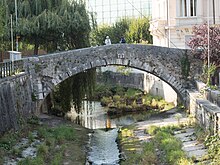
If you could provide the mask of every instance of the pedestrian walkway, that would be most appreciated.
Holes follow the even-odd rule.
[[[204,144],[197,141],[196,139],[195,132],[194,128],[188,128],[183,130],[174,132],[175,136],[176,137],[182,141],[182,145],[183,145],[182,149],[185,151],[188,156],[188,157],[193,158],[194,161],[201,161],[206,154],[207,154],[207,150],[204,145]]]
[[[182,142],[183,146],[182,148],[191,159],[192,157],[194,161],[199,162],[201,161],[203,157],[207,154],[207,150],[203,144],[196,140],[195,132],[194,128],[183,128],[183,130],[176,131],[175,133],[175,137],[179,138]],[[151,135],[145,133],[145,130],[151,126],[153,126],[151,125],[162,127],[160,126],[177,125],[181,123],[186,123],[188,122],[188,118],[183,116],[179,121],[174,117],[175,115],[173,110],[172,114],[171,112],[166,112],[171,114],[164,118],[156,118],[150,119],[146,121],[138,122],[136,126],[136,130],[134,132],[134,136],[140,140],[142,142],[148,142],[152,139]]]

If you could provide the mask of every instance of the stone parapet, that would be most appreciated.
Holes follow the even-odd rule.
[[[203,96],[203,98],[208,100],[212,103],[218,106],[219,108],[220,106],[220,91],[218,90],[212,90],[206,86],[207,85],[202,82],[196,81],[196,85],[197,89],[200,93],[201,96]]]
[[[216,105],[205,99],[201,97],[201,94],[197,91],[188,91],[188,98],[189,102],[188,107],[190,111],[190,114],[195,117],[197,121],[205,130],[210,131],[210,132],[215,134],[216,133],[220,134],[220,108]]]

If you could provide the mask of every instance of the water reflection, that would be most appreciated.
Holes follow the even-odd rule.
[[[108,116],[107,113],[107,108],[101,106],[100,102],[91,101],[93,102],[88,101],[84,101],[83,104],[81,111],[80,109],[80,114],[78,114],[73,110],[67,115],[71,120],[72,121],[85,127],[91,129],[111,128],[117,128],[122,126],[129,125],[134,123],[141,118],[146,117],[144,118],[148,118],[149,117],[145,114],[146,115],[140,114],[132,114],[119,117],[113,119]]]
[[[83,104],[82,109],[81,109],[79,114],[77,114],[74,110],[74,109],[67,115],[72,121],[81,125],[87,128],[95,130],[94,131],[94,132],[90,137],[89,148],[87,160],[88,160],[87,164],[96,165],[119,165],[120,155],[116,139],[118,135],[118,129],[119,127],[132,124],[139,120],[139,117],[149,117],[149,114],[144,114],[146,115],[140,114],[133,114],[115,118],[114,119],[110,118],[107,114],[107,108],[101,106],[100,102],[94,102],[84,101]]]

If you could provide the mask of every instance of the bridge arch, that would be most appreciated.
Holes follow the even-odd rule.
[[[32,81],[33,87],[34,92],[38,99],[40,100],[45,98],[47,94],[51,92],[53,88],[61,82],[72,76],[76,74],[92,68],[97,67],[112,65],[117,65],[126,66],[138,69],[152,74],[158,77],[170,85],[176,92],[178,96],[184,101],[186,96],[186,91],[187,83],[184,78],[182,74],[182,68],[181,59],[188,57],[189,51],[181,49],[177,49],[153,46],[149,45],[125,44],[116,44],[114,45],[109,45],[86,48],[67,51],[63,52],[59,52],[42,56],[27,58],[25,64]],[[189,59],[192,64],[191,65],[190,78],[193,79],[199,72],[198,65],[195,65],[195,60]]]

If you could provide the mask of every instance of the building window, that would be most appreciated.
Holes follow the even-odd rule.
[[[180,16],[187,16],[187,0],[180,0]]]
[[[181,17],[185,17],[196,16],[197,14],[197,9],[196,11],[197,7],[197,0],[180,0],[180,9],[179,7],[180,15]]]
[[[190,16],[196,16],[196,12],[197,0],[190,0]]]

